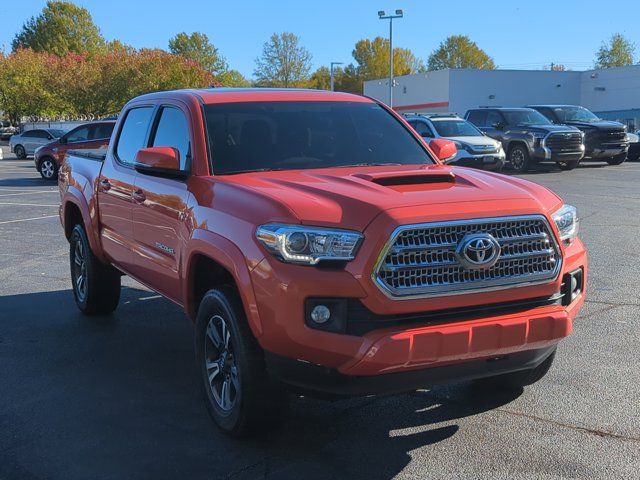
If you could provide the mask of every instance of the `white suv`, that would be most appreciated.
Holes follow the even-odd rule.
[[[434,138],[445,138],[454,142],[458,151],[455,157],[451,158],[447,163],[496,171],[501,171],[505,162],[505,153],[500,142],[487,136],[469,122],[453,114],[436,113],[432,114],[424,113],[409,113],[404,115],[409,124],[424,138],[428,141]]]

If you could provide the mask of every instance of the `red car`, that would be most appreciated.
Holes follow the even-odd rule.
[[[107,120],[83,124],[73,129],[54,141],[36,149],[34,153],[34,161],[36,168],[43,178],[47,180],[57,179],[58,170],[63,161],[67,151],[71,149],[97,149],[107,147],[115,124],[115,120]]]
[[[307,90],[213,89],[154,93],[133,99],[123,108],[107,151],[70,151],[59,173],[60,217],[69,243],[72,284],[77,307],[86,314],[107,314],[119,303],[121,275],[128,274],[182,307],[195,324],[195,349],[206,405],[215,422],[227,433],[239,435],[273,422],[286,404],[287,390],[334,396],[402,392],[438,383],[477,379],[509,389],[536,383],[549,370],[559,342],[568,335],[585,298],[588,259],[578,233],[577,210],[543,186],[495,173],[443,165],[440,159],[456,154],[453,143],[438,138],[431,149],[403,118],[376,100],[350,94]]]

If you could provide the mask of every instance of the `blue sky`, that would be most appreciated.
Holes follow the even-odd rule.
[[[274,32],[291,31],[300,36],[304,45],[312,52],[314,67],[334,61],[352,62],[351,52],[356,41],[362,38],[388,35],[388,23],[377,19],[377,10],[404,8],[405,18],[394,23],[394,45],[410,48],[418,56],[426,60],[430,52],[447,36],[453,34],[466,34],[493,57],[499,68],[539,68],[552,62],[561,63],[574,70],[590,68],[596,51],[602,41],[618,31],[638,44],[635,62],[640,61],[640,30],[638,26],[640,8],[636,2],[610,3],[592,0],[480,1],[415,0],[411,1],[327,0],[318,2],[278,0],[241,0],[236,2],[213,0],[183,0],[168,2],[149,0],[79,0],[74,2],[88,8],[106,39],[119,39],[136,47],[152,47],[167,48],[168,39],[180,31],[200,31],[206,33],[232,66],[247,76],[252,76],[255,58],[260,54],[263,42]],[[1,0],[0,5],[0,45],[9,51],[12,38],[26,20],[41,11],[46,1],[26,0]],[[615,6],[618,12],[606,11],[607,5]]]

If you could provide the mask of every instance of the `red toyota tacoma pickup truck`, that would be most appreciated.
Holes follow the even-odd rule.
[[[154,93],[135,98],[123,108],[106,151],[70,151],[59,173],[61,200],[60,216],[70,247],[71,276],[76,303],[85,314],[106,314],[118,306],[121,276],[127,274],[181,306],[195,323],[195,349],[207,407],[215,422],[227,433],[241,435],[272,421],[285,407],[288,389],[332,397],[400,392],[445,382],[479,379],[497,386],[518,388],[543,378],[552,363],[558,342],[571,332],[572,323],[584,301],[587,272],[586,252],[578,236],[577,211],[549,190],[531,182],[499,174],[443,165],[440,159],[456,153],[450,142],[440,140],[430,148],[397,113],[371,99],[350,94],[303,90],[215,89]]]

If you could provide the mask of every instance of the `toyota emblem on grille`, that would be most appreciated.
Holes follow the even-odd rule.
[[[458,245],[456,252],[460,262],[465,269],[487,269],[493,266],[498,261],[501,251],[500,243],[491,235],[487,233],[477,233],[465,235]]]

